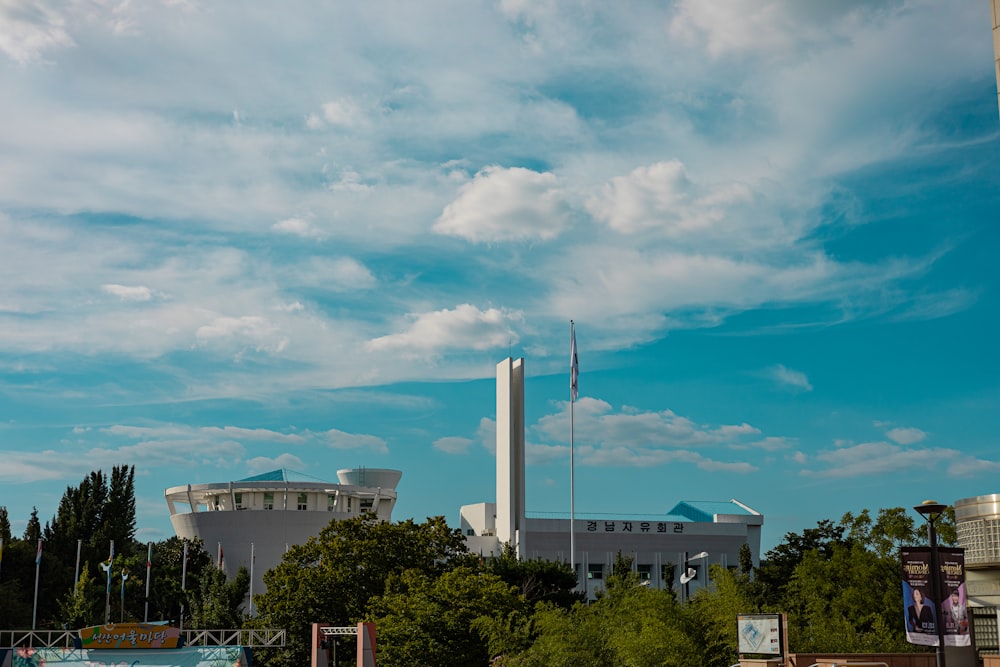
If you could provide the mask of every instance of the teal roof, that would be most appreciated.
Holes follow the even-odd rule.
[[[733,515],[754,516],[755,514],[734,501],[682,501],[669,511],[669,515],[676,515],[686,520],[696,522],[713,522],[716,515],[725,514]]]
[[[241,482],[256,482],[260,481],[264,482],[268,481],[281,482],[316,482],[329,484],[329,482],[306,474],[286,469],[280,469],[268,472],[242,479],[236,481]]]

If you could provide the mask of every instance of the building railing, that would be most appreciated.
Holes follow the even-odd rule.
[[[255,647],[284,647],[287,633],[285,629],[186,629],[181,631],[184,646],[232,646]],[[0,630],[0,648],[27,647],[40,648],[53,647],[72,648],[79,635],[77,631],[57,630]]]

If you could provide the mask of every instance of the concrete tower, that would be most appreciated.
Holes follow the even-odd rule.
[[[500,543],[509,543],[515,546],[519,557],[524,558],[526,554],[525,505],[525,430],[524,407],[524,358],[513,360],[509,357],[497,365],[496,416],[496,536]]]

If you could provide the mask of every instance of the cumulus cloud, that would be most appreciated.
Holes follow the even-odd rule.
[[[616,412],[606,401],[583,396],[574,404],[575,432],[582,434],[577,443],[578,460],[582,465],[632,467],[655,466],[671,463],[688,463],[702,470],[741,473],[751,472],[757,469],[753,464],[742,461],[726,461],[707,456],[703,450],[723,446],[736,449],[754,447],[766,450],[783,448],[787,444],[780,438],[759,439],[760,429],[746,423],[715,426],[700,424],[667,410],[654,412],[625,407]],[[569,431],[568,404],[563,404],[558,412],[544,416],[532,427],[532,432],[551,442],[567,441]],[[540,464],[568,456],[568,446],[545,444],[527,450],[528,458]]]
[[[911,427],[907,428],[901,427],[890,429],[886,432],[886,436],[895,443],[902,445],[911,445],[923,441],[928,435],[920,429]]]
[[[305,463],[298,457],[287,452],[276,457],[256,457],[249,459],[246,463],[247,469],[252,473],[258,474],[278,469],[286,469],[298,471],[302,471],[306,469]]]
[[[310,220],[302,217],[291,217],[279,221],[273,224],[271,228],[276,232],[286,234],[315,239],[321,238],[325,235],[314,226]]]
[[[349,433],[335,429],[330,429],[324,433],[326,441],[331,448],[344,450],[351,449],[367,449],[374,453],[383,454],[387,454],[389,451],[387,444],[384,439],[376,436],[365,434],[357,434]]]
[[[981,459],[951,448],[918,448],[880,441],[841,446],[832,450],[821,451],[812,458],[814,462],[826,466],[803,470],[801,474],[820,477],[845,478],[885,474],[899,474],[911,470],[940,470],[950,477],[966,477],[1000,470],[1000,461]]]
[[[519,338],[513,326],[523,320],[520,312],[494,308],[483,310],[469,304],[461,304],[455,308],[409,315],[412,324],[403,332],[384,336],[369,341],[366,346],[370,350],[376,351],[391,350],[409,350],[427,352],[445,348],[483,350],[495,349],[517,342]]]
[[[723,220],[727,207],[751,200],[750,189],[741,184],[733,184],[713,190],[699,193],[679,161],[675,160],[637,168],[626,176],[615,177],[596,195],[589,200],[587,206],[593,216],[618,232],[629,234],[655,229],[669,235],[706,231]]]
[[[780,386],[806,392],[812,391],[813,387],[809,381],[805,373],[785,367],[784,365],[778,364],[768,369],[767,373],[770,378]]]
[[[210,323],[197,328],[195,336],[199,344],[211,346],[226,345],[235,345],[241,349],[247,348],[274,353],[280,353],[288,343],[287,338],[281,334],[278,325],[264,317],[255,315],[245,315],[239,317],[217,316]]]
[[[102,290],[109,294],[116,296],[123,301],[149,301],[154,297],[151,289],[145,286],[129,286],[114,284],[106,284],[102,286]]]
[[[520,167],[508,168],[493,166],[480,171],[470,183],[463,186],[457,199],[447,206],[432,227],[436,233],[460,237],[475,243],[554,239],[569,223],[569,210],[555,175],[551,173],[541,173]]]
[[[453,436],[440,438],[434,441],[432,445],[435,450],[450,454],[467,454],[474,441],[468,438],[458,437]]]

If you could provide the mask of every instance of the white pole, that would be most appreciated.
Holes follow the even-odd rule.
[[[76,558],[75,572],[74,581],[74,594],[79,578],[80,563],[81,555],[82,539],[78,539]]]
[[[151,576],[151,564],[152,542],[148,542],[147,561],[146,584],[145,596],[144,617],[144,622],[148,622],[149,599]]]
[[[250,602],[249,607],[249,615],[253,616],[253,594],[254,572],[254,563],[255,559],[254,550],[254,544],[252,541],[251,544],[250,582],[249,597]]]
[[[182,580],[181,582],[182,598],[179,623],[179,629],[183,631],[184,615],[184,594],[186,590],[186,575],[188,556],[188,544],[186,540],[184,540],[182,562]]]
[[[571,355],[570,410],[571,415],[570,430],[570,487],[571,501],[570,524],[570,540],[571,566],[579,583],[579,577],[576,573],[575,530],[575,471],[574,448],[574,406],[577,393],[577,382],[578,372],[577,355],[574,323],[571,319]]]
[[[32,630],[36,630],[37,606],[39,583],[40,565],[42,554],[42,539],[39,539],[38,542],[36,558],[36,573],[34,591],[34,597],[32,623]]]

